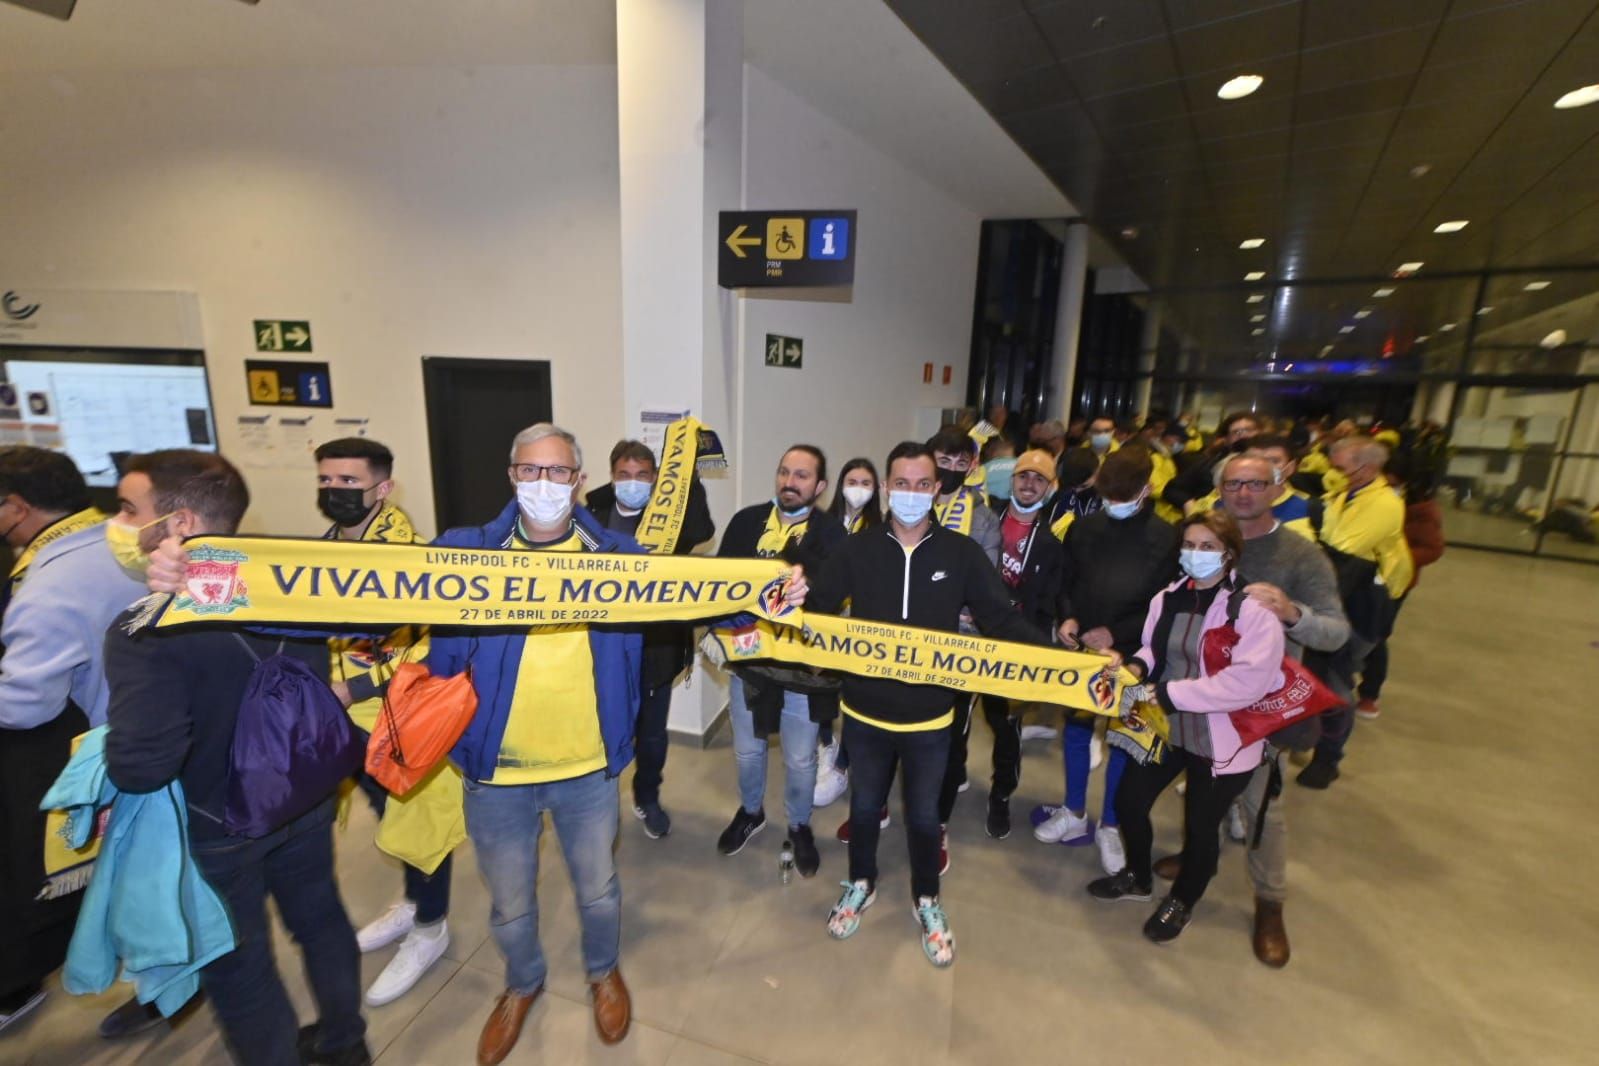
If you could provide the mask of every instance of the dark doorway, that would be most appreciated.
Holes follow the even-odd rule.
[[[1055,311],[1064,246],[1038,223],[1025,220],[991,220],[982,222],[967,398],[965,402],[981,413],[999,403],[1017,416],[1017,428],[1024,431],[1047,409]]]
[[[552,419],[551,375],[549,362],[471,358],[423,357],[423,368],[436,522],[440,531],[454,526],[483,524],[499,512],[511,497],[507,472],[509,446],[516,433],[527,426]]]

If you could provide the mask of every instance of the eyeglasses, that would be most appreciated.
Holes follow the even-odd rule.
[[[561,465],[514,464],[511,468],[517,482],[532,482],[547,478],[549,481],[561,484],[571,484],[577,473],[577,468]]]
[[[1233,492],[1245,489],[1255,492],[1263,492],[1269,487],[1270,482],[1259,479],[1228,479],[1223,481],[1221,486],[1224,491]]]

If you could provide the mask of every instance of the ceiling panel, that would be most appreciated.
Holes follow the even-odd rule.
[[[1215,345],[1255,353],[1266,341],[1343,348],[1435,324],[1469,304],[1475,279],[1417,289],[1427,272],[1599,261],[1599,107],[1555,112],[1553,100],[1599,76],[1599,0],[1028,0],[1015,6],[887,1],[1023,144],[1153,288],[1182,293],[1182,314],[1216,325]],[[1320,287],[1312,300],[1290,288],[1273,298],[1265,341],[1252,335],[1241,279],[1250,269],[1296,279],[1365,277],[1358,287]],[[1425,263],[1407,298],[1351,319],[1402,261]],[[1239,101],[1218,100],[1219,85],[1240,72],[1262,75],[1261,90]],[[1267,236],[1267,247],[1249,253],[1236,248],[1245,236]],[[1460,234],[1435,234],[1439,221],[1470,219]],[[1035,68],[1042,53],[1060,76]],[[1359,322],[1350,334],[1336,333],[1338,323]]]

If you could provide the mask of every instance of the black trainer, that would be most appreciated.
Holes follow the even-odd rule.
[[[1088,893],[1097,899],[1105,901],[1122,901],[1149,902],[1153,897],[1151,884],[1139,884],[1131,870],[1125,868],[1117,874],[1092,881],[1087,886]]]
[[[141,1004],[136,997],[132,997],[104,1017],[98,1026],[98,1033],[103,1039],[114,1040],[123,1039],[146,1031],[164,1023],[165,1019],[154,1003]]]
[[[744,810],[741,806],[737,811],[728,827],[719,837],[717,848],[721,854],[731,856],[741,851],[751,838],[766,826],[764,808],[752,814]]]
[[[1010,835],[1011,829],[1010,803],[1008,798],[990,797],[986,825],[986,832],[993,839],[1005,839]]]
[[[642,823],[646,835],[652,839],[661,839],[671,832],[671,818],[657,802],[647,804],[635,804],[633,810],[635,815]]]
[[[793,847],[795,867],[803,878],[813,877],[819,869],[820,858],[811,828],[807,825],[790,826],[789,835]]]
[[[1157,910],[1146,922],[1142,930],[1146,937],[1157,944],[1169,943],[1177,938],[1182,932],[1191,918],[1191,912],[1188,906],[1169,894],[1163,900]]]
[[[297,1039],[297,1051],[302,1062],[308,1066],[370,1066],[372,1060],[369,1048],[364,1041],[336,1051],[319,1053],[315,1051],[315,1044],[320,1028],[319,1022],[299,1028]]]
[[[1318,790],[1325,790],[1341,775],[1337,766],[1329,760],[1317,756],[1299,772],[1296,778],[1296,783],[1305,787]]]

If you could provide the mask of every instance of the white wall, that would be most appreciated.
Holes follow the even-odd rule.
[[[601,457],[622,432],[616,76],[614,66],[86,72],[0,76],[4,163],[0,176],[0,274],[8,287],[181,290],[198,293],[223,451],[237,450],[236,415],[271,409],[247,407],[243,362],[253,355],[252,318],[311,319],[316,359],[331,363],[336,409],[317,418],[331,436],[333,416],[371,417],[370,434],[395,450],[403,501],[425,532],[432,532],[432,502],[420,364],[423,354],[551,360],[555,414]],[[256,499],[248,529],[283,534],[319,528],[309,462],[304,471],[247,472]]]
[[[879,466],[893,444],[913,434],[916,408],[959,406],[965,395],[981,217],[754,67],[746,66],[745,125],[745,205],[751,210],[853,208],[859,211],[855,282],[847,300],[828,300],[813,290],[745,290],[742,358],[745,382],[738,480],[742,505],[771,496],[773,472],[784,446],[802,440],[822,446],[835,470],[854,455],[867,455]],[[767,332],[800,337],[805,341],[804,368],[798,371],[764,366],[764,339]],[[922,365],[935,363],[935,384],[922,385]],[[944,364],[954,367],[950,386],[939,385]]]

